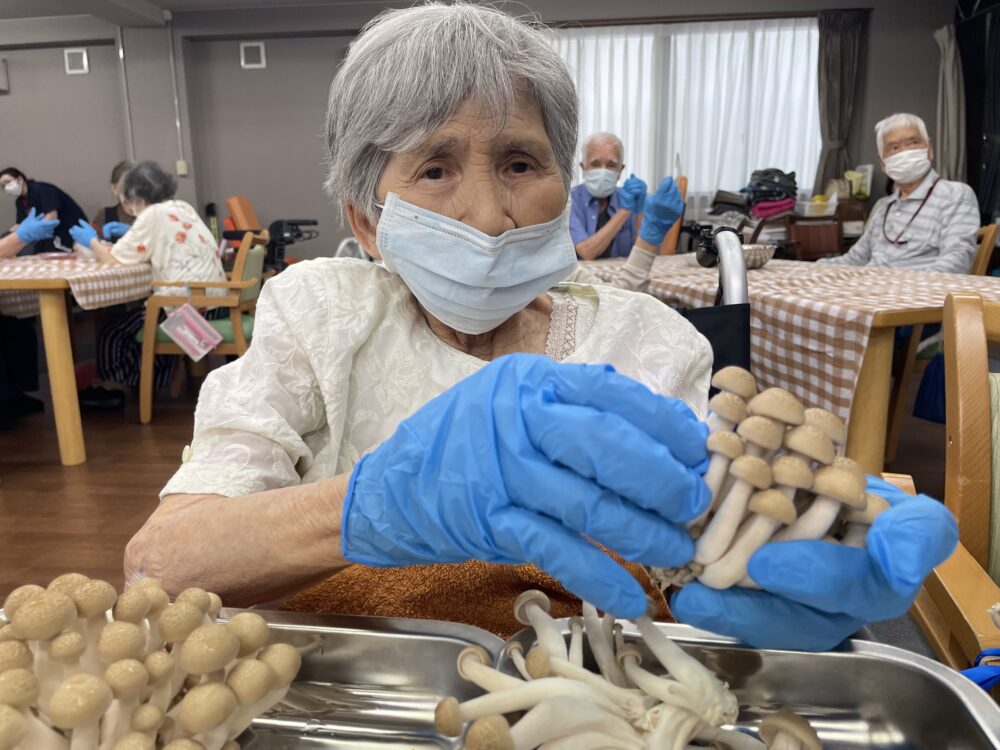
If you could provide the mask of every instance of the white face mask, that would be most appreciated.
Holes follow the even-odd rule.
[[[899,152],[889,157],[884,160],[886,174],[897,183],[907,184],[915,182],[925,175],[931,168],[931,163],[929,159],[929,151],[926,147],[922,149],[912,149]]]
[[[12,180],[4,184],[4,190],[8,195],[15,196],[19,196],[21,192],[21,188],[19,182],[16,180]]]
[[[389,193],[377,226],[377,245],[387,269],[398,274],[428,312],[453,329],[468,334],[480,334],[494,329],[532,302],[538,295],[566,277],[576,262],[575,250],[568,229],[569,208],[550,222],[510,230],[496,237],[491,237],[461,222],[405,202],[397,194]]]
[[[584,182],[589,193],[593,196],[599,198],[604,198],[610,196],[614,191],[616,187],[619,175],[616,171],[604,168],[597,168],[584,171]]]

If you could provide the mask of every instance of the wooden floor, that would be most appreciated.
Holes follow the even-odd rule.
[[[137,406],[131,403],[124,413],[83,413],[89,462],[79,467],[61,467],[50,412],[24,419],[17,428],[0,434],[0,601],[14,587],[30,582],[43,584],[62,572],[78,571],[107,580],[120,589],[122,582],[122,557],[125,544],[155,506],[161,488],[179,464],[183,447],[190,441],[194,400],[173,401],[165,396],[157,400],[151,425],[138,425]],[[944,481],[944,427],[907,417],[903,427],[899,458],[891,470],[914,474],[919,490],[940,497]]]

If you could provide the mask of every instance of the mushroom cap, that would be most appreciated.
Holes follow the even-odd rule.
[[[511,640],[506,644],[505,649],[508,655],[508,656],[514,652],[523,653],[523,645],[519,641]]]
[[[618,663],[624,667],[626,659],[630,658],[634,659],[636,663],[641,665],[642,661],[642,653],[638,646],[632,643],[626,643],[617,650],[616,657]]]
[[[222,602],[221,598],[218,594],[211,592],[207,592],[209,599],[209,606],[207,612],[207,614],[213,617],[217,616],[222,607]]]
[[[837,456],[831,464],[834,467],[854,473],[862,483],[867,484],[867,480],[863,468],[854,460],[845,456]]]
[[[864,508],[857,509],[851,508],[844,516],[844,520],[848,523],[862,524],[870,526],[879,515],[889,509],[892,506],[883,498],[877,494],[865,492],[865,504]]]
[[[40,686],[37,678],[31,670],[24,668],[15,668],[0,673],[0,704],[6,704],[20,709],[24,709],[36,704],[40,691]]]
[[[197,741],[185,738],[181,738],[172,741],[166,745],[163,746],[162,750],[206,750],[205,746],[201,743]]]
[[[799,489],[809,489],[813,482],[813,473],[808,464],[800,458],[790,455],[780,455],[771,462],[771,468],[774,484]]]
[[[153,618],[161,614],[169,606],[169,595],[161,588],[149,585],[141,588],[146,594],[150,602],[150,607],[146,617]]]
[[[68,573],[55,577],[49,584],[46,590],[55,591],[69,595],[77,588],[86,583],[91,579],[85,575],[78,573]]]
[[[98,655],[106,662],[114,662],[124,659],[141,659],[145,644],[145,637],[141,629],[133,623],[112,621],[104,626],[98,639]]]
[[[514,615],[518,622],[525,625],[531,625],[530,621],[527,616],[527,612],[529,604],[536,604],[546,613],[550,612],[551,606],[550,601],[547,595],[540,591],[535,589],[530,589],[521,593],[515,600],[513,610]]]
[[[117,599],[117,592],[111,584],[103,580],[93,579],[72,590],[71,596],[81,617],[86,618],[95,618],[103,614],[114,606]]]
[[[164,650],[158,650],[147,655],[144,661],[144,665],[149,675],[150,684],[154,685],[158,685],[173,674],[176,661],[174,657]]]
[[[744,455],[734,459],[730,467],[730,473],[736,478],[747,482],[758,489],[766,489],[771,485],[772,481],[771,469],[767,462],[754,456]]]
[[[226,679],[226,683],[233,692],[239,704],[243,706],[253,705],[278,685],[278,677],[269,665],[257,659],[245,659],[238,662]]]
[[[847,435],[847,429],[845,423],[833,413],[825,409],[814,407],[805,410],[803,423],[815,427],[828,436],[836,446],[842,446],[846,443]]]
[[[177,716],[178,723],[187,732],[193,734],[210,731],[227,720],[237,707],[237,698],[231,689],[225,685],[213,682],[196,686],[187,692],[179,705]]]
[[[241,612],[230,618],[227,625],[238,637],[240,644],[238,656],[242,658],[263,647],[267,643],[269,632],[266,620],[258,614],[253,612]]]
[[[469,750],[515,750],[516,746],[512,737],[509,725],[502,715],[487,715],[477,719],[471,724],[466,736],[466,742],[465,747]]]
[[[460,735],[462,731],[462,725],[459,702],[455,697],[449,696],[438,703],[435,709],[435,728],[440,734],[450,737],[456,737]]]
[[[77,729],[96,723],[109,707],[113,699],[111,688],[103,679],[87,673],[79,673],[68,678],[56,689],[50,700],[48,716],[54,726],[61,729]]]
[[[768,417],[784,424],[794,426],[801,425],[804,420],[804,408],[799,400],[788,391],[780,388],[768,388],[751,399],[747,405],[749,414]]]
[[[799,715],[786,709],[783,709],[765,717],[759,727],[759,734],[767,745],[771,747],[779,733],[787,733],[799,741],[803,750],[822,750],[821,742],[816,732],[806,719]]]
[[[138,697],[145,689],[149,682],[149,673],[142,663],[135,659],[124,659],[112,663],[105,672],[104,678],[112,690],[115,697],[120,700],[130,700]]]
[[[151,607],[151,602],[146,590],[140,588],[132,587],[121,594],[114,605],[113,610],[114,620],[138,624],[145,618]]]
[[[111,750],[155,750],[155,741],[153,737],[138,731],[131,731],[119,738],[112,747]]]
[[[572,633],[578,630],[582,633],[584,631],[585,627],[584,621],[582,617],[578,615],[574,615],[569,618],[567,623],[569,628]]]
[[[529,650],[525,660],[525,666],[528,673],[532,678],[537,679],[548,677],[551,673],[551,657],[545,648],[536,645]]]
[[[22,640],[15,630],[12,624],[8,623],[0,627],[0,642],[15,640]]]
[[[209,595],[204,589],[197,587],[189,587],[181,592],[175,599],[175,603],[186,603],[195,607],[203,614],[208,612],[211,602]]]
[[[132,714],[130,724],[132,731],[155,733],[163,723],[165,718],[165,713],[157,706],[149,703],[145,703],[135,708]]]
[[[13,615],[12,622],[16,632],[28,640],[48,640],[69,627],[76,620],[77,610],[72,599],[66,594],[55,591],[47,591],[21,605]]]
[[[49,655],[51,659],[64,664],[73,664],[82,656],[86,649],[86,642],[82,634],[74,630],[70,630],[62,633],[52,640],[49,647]]]
[[[744,450],[743,440],[736,432],[718,430],[710,433],[706,441],[706,446],[708,451],[713,454],[720,454],[732,460],[743,454]]]
[[[27,723],[21,711],[7,705],[0,704],[0,750],[12,750],[16,747],[27,731]]]
[[[797,514],[794,504],[782,491],[775,489],[767,489],[754,493],[750,498],[748,507],[750,512],[770,518],[786,525],[791,525],[796,520]]]
[[[12,619],[18,609],[25,603],[45,592],[45,589],[40,586],[33,584],[27,584],[16,588],[8,594],[3,604],[4,613],[8,621]]]
[[[235,632],[226,624],[213,623],[197,627],[184,642],[180,650],[179,663],[182,669],[190,675],[203,675],[223,669],[236,658],[240,648],[240,642]]]
[[[202,611],[191,604],[183,602],[178,602],[165,609],[159,619],[159,626],[160,634],[166,643],[170,644],[184,641],[201,624],[203,615]]]
[[[751,399],[756,393],[757,387],[755,378],[748,370],[734,366],[728,366],[715,373],[711,380],[711,385],[721,391],[727,391],[735,394],[746,400]]]
[[[0,641],[0,673],[10,669],[21,668],[30,669],[33,665],[33,657],[31,651],[23,641],[18,640]]]
[[[814,476],[813,491],[816,495],[834,499],[856,509],[863,509],[865,505],[865,482],[855,474],[848,470],[832,466],[819,468]]]
[[[767,417],[760,415],[755,415],[743,420],[737,427],[737,434],[747,442],[758,446],[769,451],[774,451],[781,447],[785,429],[783,425]]]
[[[747,405],[743,398],[733,393],[725,391],[721,391],[709,400],[709,411],[726,421],[734,424],[742,421],[748,416]]]
[[[284,643],[276,643],[270,645],[261,651],[258,658],[272,668],[278,676],[280,686],[287,686],[293,681],[301,666],[301,655],[295,647]]]
[[[457,670],[461,678],[471,681],[466,672],[466,666],[472,662],[476,662],[482,665],[490,666],[490,659],[488,653],[482,647],[473,645],[465,647],[459,654],[457,658]]]
[[[823,432],[813,425],[803,424],[788,431],[784,438],[784,445],[786,449],[800,454],[823,465],[828,465],[835,459],[836,449],[830,438]]]

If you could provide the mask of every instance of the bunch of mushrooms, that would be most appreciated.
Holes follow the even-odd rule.
[[[302,664],[298,649],[284,643],[270,644],[267,623],[258,613],[240,612],[224,623],[215,621],[222,604],[218,596],[193,587],[180,593],[172,604],[157,580],[145,579],[119,595],[109,583],[71,572],[55,579],[45,588],[31,584],[17,588],[5,598],[0,626],[0,750],[239,750],[235,740],[255,718],[282,699]]]
[[[636,645],[625,641],[622,626],[606,613],[603,618],[591,604],[583,603],[583,618],[571,618],[568,646],[559,624],[549,616],[549,601],[542,591],[525,591],[515,602],[515,617],[533,629],[536,643],[525,656],[519,640],[510,641],[506,652],[519,677],[493,669],[486,651],[476,645],[464,649],[456,660],[459,674],[485,691],[484,695],[462,702],[447,696],[435,709],[435,726],[442,735],[457,737],[467,728],[464,746],[469,750],[679,750],[702,748],[738,750],[820,750],[819,738],[804,718],[785,710],[766,717],[759,728],[760,740],[729,727],[740,712],[737,699],[714,674],[672,641],[646,616],[634,622],[655,664],[643,666],[643,653]],[[588,670],[584,662],[584,638],[598,670]],[[513,726],[507,719],[519,715]]]
[[[688,524],[696,545],[693,561],[679,569],[652,569],[653,579],[663,588],[696,580],[714,589],[757,586],[747,572],[748,561],[761,546],[772,541],[815,539],[863,548],[869,527],[889,505],[879,496],[866,492],[865,474],[856,463],[842,455],[847,429],[839,418],[825,409],[805,408],[791,393],[775,387],[759,392],[753,374],[732,366],[717,371],[711,383],[719,392],[710,400],[709,433],[706,444],[711,457],[705,478],[713,499],[707,511]]]

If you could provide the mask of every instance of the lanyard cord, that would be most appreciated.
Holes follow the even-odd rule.
[[[887,206],[883,215],[882,228],[883,235],[886,241],[894,245],[906,244],[900,241],[901,236],[907,231],[924,207],[941,178],[939,176],[932,184],[930,188],[918,207],[916,211],[903,228],[896,236],[895,239],[890,238],[886,231],[886,225],[889,212],[892,207],[898,201],[894,200]]]

